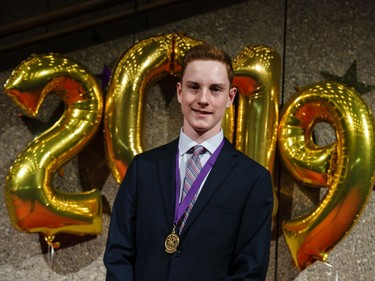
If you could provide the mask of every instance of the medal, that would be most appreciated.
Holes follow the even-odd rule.
[[[176,225],[174,225],[172,231],[172,233],[167,236],[165,242],[165,252],[169,253],[170,254],[175,253],[179,244],[179,237],[176,233]]]

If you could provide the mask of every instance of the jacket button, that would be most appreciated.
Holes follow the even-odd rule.
[[[177,251],[173,253],[174,258],[175,257],[179,257],[181,254],[181,252],[177,250]]]

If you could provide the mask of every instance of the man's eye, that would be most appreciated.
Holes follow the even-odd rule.
[[[199,86],[195,85],[189,85],[188,87],[189,89],[198,90],[199,88]]]
[[[211,91],[215,93],[217,93],[222,91],[222,88],[218,87],[215,87],[211,88]]]

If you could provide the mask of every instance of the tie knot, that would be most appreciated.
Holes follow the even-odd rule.
[[[193,156],[198,156],[203,153],[205,152],[205,148],[204,147],[200,145],[197,145],[192,148],[193,152]]]

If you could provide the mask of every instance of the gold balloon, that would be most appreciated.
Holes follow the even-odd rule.
[[[203,43],[179,33],[171,33],[173,34],[160,35],[145,39],[139,42],[126,51],[118,61],[111,79],[107,95],[105,111],[105,120],[104,124],[109,166],[116,181],[120,183],[126,171],[127,167],[134,156],[144,151],[142,143],[142,128],[144,96],[147,89],[163,77],[169,75],[179,76],[183,57],[187,50],[194,46]],[[230,138],[233,134],[234,113],[231,109],[227,111],[225,119],[223,123],[225,135]]]
[[[273,175],[277,138],[279,95],[279,86],[281,67],[281,62],[278,53],[272,49],[264,46],[249,46],[244,48],[238,56],[233,60],[233,66],[235,71],[234,84],[238,89],[239,94],[238,101],[237,115],[236,134],[235,142],[236,148],[257,161],[269,170]],[[276,194],[274,192],[274,209],[273,216],[277,213],[278,203]]]
[[[262,46],[249,46],[244,48],[238,56],[234,60],[233,64],[235,72],[234,85],[238,88],[239,96],[237,114],[236,138],[235,140],[237,148],[263,165],[268,168],[269,171],[273,171],[276,146],[278,121],[279,87],[281,63],[279,55],[272,49]]]
[[[57,54],[49,54],[47,55],[33,55],[22,63],[15,69],[5,85],[5,91],[20,107],[33,116],[37,115],[38,110],[44,99],[49,94],[56,94],[65,102],[66,108],[60,120],[56,122],[53,126],[28,144],[24,151],[19,154],[7,176],[5,186],[5,199],[11,221],[18,230],[31,233],[40,232],[44,234],[47,241],[51,246],[54,235],[60,232],[82,235],[87,234],[97,234],[101,232],[102,216],[101,193],[96,189],[86,192],[69,193],[60,191],[52,185],[52,177],[60,167],[78,153],[88,142],[92,138],[99,126],[102,115],[103,106],[101,89],[94,77],[89,71],[72,60]]]
[[[284,235],[293,258],[297,266],[301,270],[316,260],[326,261],[329,252],[350,230],[356,222],[370,195],[375,179],[375,119],[365,103],[354,90],[338,83],[330,82],[321,82],[306,87],[288,101],[279,124],[279,135],[278,142],[282,160],[288,169],[296,179],[306,184],[317,187],[327,187],[327,192],[312,212],[284,222],[283,227]],[[336,139],[334,143],[324,146],[317,145],[313,139],[313,130],[316,124],[321,122],[327,122],[333,127]]]

